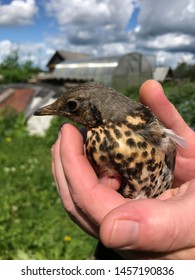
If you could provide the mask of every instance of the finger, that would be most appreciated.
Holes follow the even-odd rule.
[[[60,154],[61,136],[60,132],[57,140],[55,144],[52,148],[52,173],[54,177],[59,195],[61,199],[65,209],[71,217],[71,219],[75,221],[78,224],[86,231],[90,234],[96,237],[98,237],[98,231],[97,227],[93,224],[87,218],[75,205],[70,194],[68,185],[62,165]]]
[[[195,229],[194,216],[189,214],[194,212],[195,190],[194,192],[195,179],[181,186],[179,193],[176,196],[169,200],[146,199],[142,200],[132,201],[121,206],[109,213],[102,222],[100,230],[100,237],[105,246],[113,248],[123,248],[133,250],[143,250],[157,252],[173,252],[177,250],[181,250],[187,248],[195,247],[195,234],[194,236]]]
[[[56,184],[58,192],[64,204],[68,208],[69,208],[68,205],[69,203],[72,204],[71,202],[71,198],[68,187],[67,181],[63,169],[60,156],[60,148],[61,138],[61,134],[60,132],[57,140],[55,144],[52,148],[52,171]]]
[[[191,137],[192,133],[194,135],[193,131],[192,131],[183,119],[171,102],[167,99],[165,95],[162,87],[161,84],[154,80],[148,80],[141,86],[139,94],[140,100],[143,104],[151,108],[155,115],[157,115],[159,119],[163,122],[166,127],[171,129],[175,131],[178,135],[180,135],[184,137]]]
[[[63,167],[66,173],[70,188],[70,191],[75,204],[92,219],[95,223],[99,224],[105,215],[112,209],[120,205],[126,201],[126,200],[111,187],[107,187],[99,181],[92,167],[89,162],[83,154],[83,139],[80,133],[74,126],[68,124],[62,127],[61,134],[62,139],[60,148],[61,150],[61,156]],[[112,186],[112,181],[108,180],[111,184]]]

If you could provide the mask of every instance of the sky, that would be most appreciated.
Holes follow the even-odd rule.
[[[174,68],[181,62],[191,63],[195,63],[195,0],[166,0],[162,1],[152,0],[73,0],[69,1],[65,0],[0,0],[0,62],[9,54],[11,50],[18,50],[22,62],[31,59],[35,65],[44,69],[47,63],[56,50],[61,50],[86,53],[98,57],[117,55],[122,55],[131,52],[137,52],[156,57],[156,65],[167,66]]]

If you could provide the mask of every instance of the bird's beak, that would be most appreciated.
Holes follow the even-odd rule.
[[[56,115],[58,114],[57,110],[53,104],[54,103],[50,104],[41,108],[36,111],[35,111],[34,115],[38,116],[47,115]]]

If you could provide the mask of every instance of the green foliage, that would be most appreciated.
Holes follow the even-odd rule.
[[[34,67],[33,68],[32,61],[28,60],[23,63],[23,64],[19,62],[20,58],[19,57],[18,51],[11,51],[10,53],[4,60],[0,65],[0,74],[2,74],[4,78],[3,81],[3,83],[14,83],[25,82],[34,74],[39,72],[39,69],[38,69]]]
[[[178,65],[177,67],[174,71],[174,77],[180,79],[189,79],[191,81],[195,81],[195,65],[191,65],[184,62],[183,62],[179,64]]]
[[[24,126],[25,119],[23,114],[19,114],[16,110],[10,107],[8,107],[0,111],[0,132],[2,137],[20,137],[18,136],[24,137],[24,135],[27,135],[27,131],[26,126]]]
[[[189,126],[194,128],[195,126],[195,114],[194,116],[195,108],[195,83],[179,83],[175,85],[164,84],[164,88],[165,92],[170,101],[174,104],[177,109]]]
[[[4,60],[1,65],[2,69],[6,69],[6,68],[11,70],[13,68],[18,68],[19,66],[19,55],[17,51],[11,51],[8,55]]]
[[[73,223],[65,212],[56,191],[55,185],[51,173],[51,160],[50,151],[51,145],[47,142],[45,137],[30,136],[27,134],[23,116],[13,111],[8,111],[3,115],[1,112],[0,119],[0,126],[1,132],[0,143],[1,147],[0,152],[0,163],[1,177],[0,200],[1,209],[0,222],[0,259],[91,259],[95,244],[95,240],[90,237],[86,234]]]
[[[138,101],[138,97],[139,89],[141,87],[137,86],[132,86],[125,90],[123,94],[128,97],[132,99],[134,99]]]

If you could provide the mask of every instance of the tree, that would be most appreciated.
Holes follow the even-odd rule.
[[[179,63],[177,67],[174,71],[174,76],[175,78],[184,79],[188,79],[192,81],[194,81],[195,79],[195,65],[191,64],[193,65],[188,64],[184,62],[180,63]]]
[[[10,69],[10,70],[14,68],[19,68],[19,56],[18,51],[14,50],[12,50],[4,60],[1,64],[2,71],[4,69]]]
[[[20,61],[19,54],[17,50],[12,50],[8,55],[3,61],[0,65],[0,74],[2,74],[4,78],[3,82],[6,83],[14,83],[25,82],[34,74],[38,73],[41,70],[34,67],[33,68],[33,64],[31,60],[28,60],[23,63],[20,63]]]

